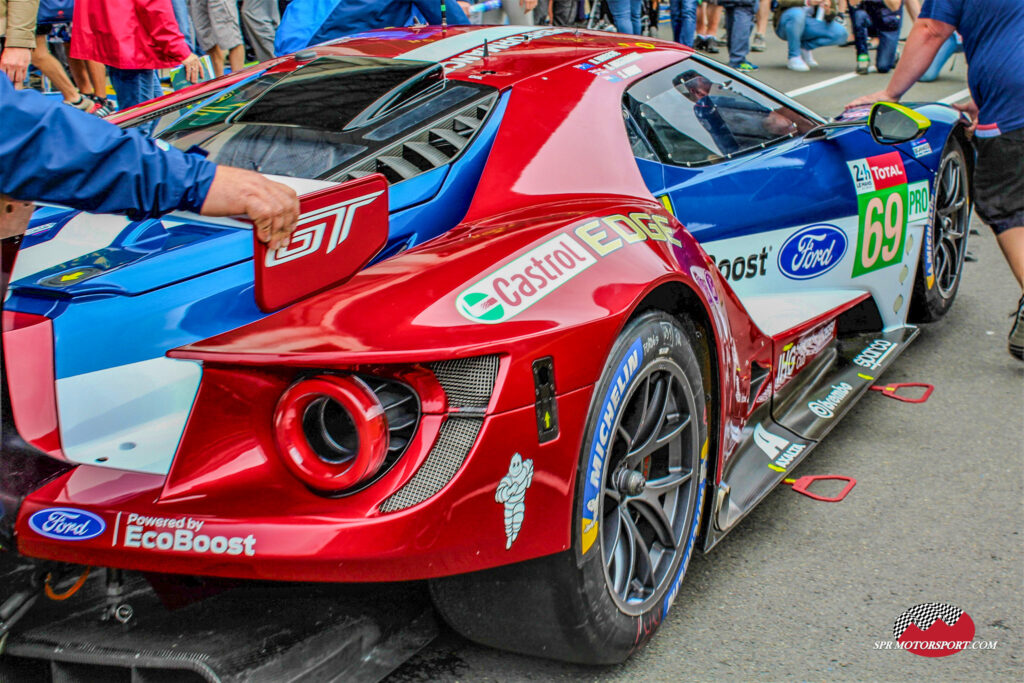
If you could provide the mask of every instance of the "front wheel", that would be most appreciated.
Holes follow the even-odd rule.
[[[944,148],[939,169],[936,175],[931,212],[915,280],[909,315],[910,322],[934,322],[943,317],[952,305],[960,284],[969,231],[971,203],[968,169],[963,149],[955,137],[950,137]]]
[[[578,466],[572,550],[520,564],[430,582],[438,612],[458,631],[472,640],[502,649],[582,663],[607,664],[620,662],[649,641],[674,599],[695,546],[700,525],[707,468],[708,432],[704,381],[695,347],[700,350],[696,329],[663,313],[655,312],[643,314],[627,326],[614,345],[592,399]]]

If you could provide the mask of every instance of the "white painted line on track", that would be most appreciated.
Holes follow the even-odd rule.
[[[849,73],[838,76],[784,93],[789,97],[796,97],[858,77],[856,72],[849,72]]]
[[[953,104],[970,97],[970,90],[966,88],[938,101],[943,104]]]

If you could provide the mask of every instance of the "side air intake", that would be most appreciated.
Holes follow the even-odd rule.
[[[498,355],[491,355],[437,362],[429,365],[445,392],[452,411],[440,428],[438,436],[425,461],[409,481],[380,506],[381,513],[389,513],[399,511],[420,503],[435,495],[455,476],[475,442],[483,423],[483,413],[490,402],[500,364]],[[470,416],[462,411],[475,413]]]

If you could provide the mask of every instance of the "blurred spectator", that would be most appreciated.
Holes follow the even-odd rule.
[[[879,41],[876,56],[876,68],[879,73],[886,73],[892,69],[896,61],[902,18],[902,0],[848,0],[854,31],[857,56],[857,65],[856,70],[858,74],[868,74],[870,65],[869,38],[871,34],[877,35]]]
[[[92,113],[102,117],[114,112],[116,108],[112,102],[107,98],[107,79],[106,66],[91,60],[83,60],[69,57],[68,64],[73,79],[80,92],[97,103],[100,107]]]
[[[642,0],[607,0],[609,10],[617,32],[627,34],[640,35],[642,31],[642,20],[643,4]]]
[[[487,25],[500,25],[506,23],[514,25],[524,25],[529,26],[533,25],[533,11],[538,4],[538,0],[502,0],[500,8],[483,11],[481,23]]]
[[[278,6],[277,0],[244,0],[241,7],[241,16],[242,24],[249,42],[258,61],[265,61],[274,57],[274,40],[281,18]]]
[[[557,26],[571,26],[576,23],[578,16],[578,4],[576,0],[548,0],[548,10],[552,25]]]
[[[430,24],[441,24],[440,2],[436,0],[392,0],[385,2],[378,0],[292,0],[282,16],[275,41],[275,54],[282,55],[297,51],[309,46],[356,33],[377,28],[409,25],[416,18],[424,20]],[[447,23],[451,25],[470,23],[458,3],[450,1],[446,3]]]
[[[787,69],[805,72],[818,64],[814,59],[812,51],[820,47],[842,44],[846,38],[846,27],[837,21],[838,11],[836,0],[778,0],[773,19],[774,28],[777,35],[788,42],[788,52]]]
[[[768,19],[772,14],[773,6],[779,0],[758,0],[759,2],[756,16],[754,32],[751,42],[751,51],[758,52],[763,52],[766,48],[765,36],[767,29]]]
[[[66,72],[63,65],[51,54],[48,42],[48,36],[52,28],[51,24],[37,23],[35,31],[35,47],[32,53],[31,62],[50,82],[52,87],[60,91],[66,104],[89,113],[93,113],[100,109],[100,105],[91,99],[84,97]]]
[[[758,67],[747,60],[747,56],[750,50],[750,42],[754,19],[756,0],[719,0],[719,4],[723,7],[725,16],[729,54],[729,66],[742,71],[755,71]]]
[[[38,7],[38,0],[0,0],[0,69],[13,83],[16,88],[20,88],[25,78],[35,43],[35,29]]]
[[[232,73],[239,71],[244,67],[245,54],[236,0],[189,0],[190,13],[199,45],[211,58],[215,78],[224,74],[224,58],[226,53]]]
[[[197,82],[201,67],[199,58],[190,51],[177,25],[170,0],[77,0],[74,15],[74,24],[71,47],[71,56],[78,59],[91,60],[109,66],[109,75],[118,99],[119,108],[124,109],[162,94],[155,69],[184,65],[190,82]]]
[[[698,0],[670,0],[670,14],[674,41],[692,47],[694,46],[696,29]]]
[[[192,52],[197,54],[201,51],[196,38],[195,29],[191,19],[188,3],[188,0],[172,0],[172,7],[179,29]]]
[[[951,57],[955,54],[964,52],[963,41],[961,37],[958,33],[954,32],[939,48],[930,66],[918,80],[921,82],[931,82],[937,79],[942,69]]]
[[[719,0],[704,0],[697,7],[697,22],[696,37],[694,41],[694,48],[712,54],[716,54],[720,52],[716,44],[716,39],[719,29],[722,12],[722,8],[719,4]]]

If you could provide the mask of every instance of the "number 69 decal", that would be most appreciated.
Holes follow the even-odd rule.
[[[866,272],[898,262],[905,231],[905,216],[903,196],[899,191],[893,191],[883,200],[879,195],[868,200],[860,233],[858,252],[858,265]]]

